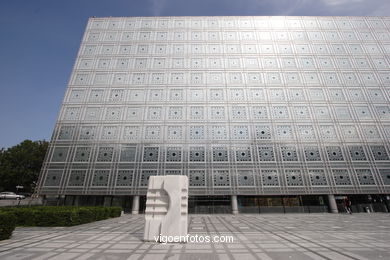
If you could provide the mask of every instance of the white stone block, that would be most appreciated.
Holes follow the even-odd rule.
[[[168,175],[166,176],[150,176],[149,180],[146,205],[145,214],[145,218],[144,241],[154,241],[161,236],[187,236],[188,214],[188,177],[179,175]]]

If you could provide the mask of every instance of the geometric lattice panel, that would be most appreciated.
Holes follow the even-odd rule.
[[[48,170],[44,186],[59,186],[60,184],[61,179],[63,171],[61,170]]]
[[[189,160],[192,162],[201,162],[205,160],[205,148],[203,147],[190,147]]]
[[[286,161],[298,161],[298,158],[296,148],[291,146],[287,146],[289,147],[281,147],[282,157],[283,160]]]
[[[300,170],[285,170],[285,174],[288,187],[289,186],[302,186],[303,184],[302,174]]]
[[[236,153],[236,161],[250,161],[252,160],[251,155],[251,151],[250,147],[243,147],[241,148],[237,148]]]
[[[230,186],[230,180],[229,171],[227,170],[214,170],[213,173],[213,182],[214,186]]]
[[[107,186],[108,184],[110,174],[110,170],[95,170],[94,173],[92,182],[92,186]]]
[[[340,169],[335,169],[333,170],[332,171],[334,180],[336,185],[352,185],[352,183],[349,175],[348,170]]]
[[[143,160],[145,162],[156,162],[158,161],[159,149],[158,147],[144,147]]]
[[[192,186],[205,186],[205,171],[203,170],[190,170],[189,173],[189,185]]]
[[[262,177],[262,182],[263,186],[279,186],[279,179],[278,174],[276,170],[263,170],[261,171]]]
[[[327,185],[327,181],[326,176],[324,170],[318,169],[312,169],[314,170],[309,170],[309,175],[311,183],[311,185],[316,186],[322,186]]]
[[[342,152],[340,147],[334,146],[327,146],[326,149],[328,157],[330,161],[342,161],[344,160]]]
[[[238,170],[237,177],[238,186],[254,186],[254,179],[253,172],[248,170]]]
[[[73,138],[74,130],[75,127],[71,126],[62,126],[60,129],[58,136],[58,140],[71,140]]]
[[[114,148],[112,147],[100,147],[98,151],[97,160],[99,162],[108,162],[112,161]]]
[[[133,170],[118,170],[117,180],[116,182],[116,186],[132,186],[133,176]]]
[[[168,147],[166,153],[166,161],[173,162],[181,161],[182,151],[181,152],[181,147]]]
[[[379,169],[380,177],[381,175],[384,185],[390,185],[390,169]]]
[[[256,134],[256,139],[264,140],[269,139],[271,139],[271,130],[269,126],[256,126],[255,130]]]
[[[275,160],[274,151],[273,147],[271,146],[260,146],[258,147],[259,161],[273,161]]]
[[[83,186],[86,176],[86,170],[72,170],[70,176],[68,183],[68,186]]]
[[[66,160],[67,155],[69,148],[67,147],[56,147],[53,152],[52,159],[51,161],[54,162],[65,162]]]
[[[389,160],[389,157],[386,150],[384,146],[370,146],[370,148],[374,157],[375,160]]]
[[[74,160],[76,162],[88,162],[90,158],[91,152],[91,147],[77,147],[76,150]]]
[[[320,154],[318,147],[305,147],[304,151],[305,155],[307,161],[321,161],[321,157]]]
[[[213,160],[214,162],[223,161],[228,161],[228,150],[226,148],[222,147],[214,147],[213,150]]]
[[[348,148],[350,153],[351,159],[356,161],[367,160],[362,146],[349,146]]]
[[[357,175],[358,179],[360,185],[375,185],[375,181],[371,171],[370,169],[356,169],[355,171]]]

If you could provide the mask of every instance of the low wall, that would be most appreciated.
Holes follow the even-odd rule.
[[[6,200],[4,199],[0,200],[0,207],[7,206],[32,206],[43,205],[43,198],[25,198],[27,199],[17,200]]]

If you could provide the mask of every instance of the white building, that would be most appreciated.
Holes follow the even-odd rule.
[[[120,205],[130,209],[133,197],[143,205],[149,175],[187,174],[190,181],[190,212],[230,212],[238,196],[238,208],[240,212],[335,211],[334,194],[341,209],[344,195],[351,200],[356,212],[367,206],[376,211],[386,211],[390,192],[390,166],[389,155],[390,123],[390,17],[133,17],[129,18],[90,18],[80,48],[53,135],[49,151],[41,173],[38,190],[50,202],[56,201],[70,205]]]

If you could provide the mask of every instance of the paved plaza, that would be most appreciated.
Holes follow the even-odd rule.
[[[191,236],[200,235],[228,235],[234,238],[233,243],[206,243],[164,244],[142,241],[144,222],[144,216],[125,215],[121,217],[78,226],[60,228],[20,227],[15,230],[11,239],[0,242],[0,260],[21,259],[37,260],[42,259],[147,259],[155,260],[160,259],[296,259],[302,260],[309,259],[390,259],[390,214],[378,214],[270,214],[262,215],[256,214],[234,215],[190,215],[189,226],[189,232]]]

